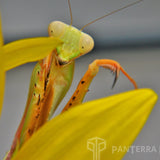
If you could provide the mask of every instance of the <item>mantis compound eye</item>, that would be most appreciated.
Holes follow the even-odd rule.
[[[87,35],[89,34],[82,33],[81,38],[80,36],[79,47],[80,52],[84,54],[89,52],[93,49],[94,45],[94,41],[91,36]]]
[[[65,30],[65,26],[67,26],[65,24],[59,21],[54,21],[50,23],[48,29],[49,36],[54,37],[59,37],[63,34]]]

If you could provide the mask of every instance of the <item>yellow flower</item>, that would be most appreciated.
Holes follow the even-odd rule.
[[[120,160],[125,155],[126,151],[119,152],[112,149],[114,146],[119,147],[119,146],[126,147],[131,146],[131,145],[135,139],[145,123],[157,99],[157,95],[153,91],[149,89],[139,89],[137,90],[131,91],[124,93],[119,94],[105,98],[85,103],[69,110],[63,114],[59,115],[47,123],[34,134],[24,145],[12,160],[53,160],[92,160],[93,153],[87,149],[94,147],[93,144],[87,148],[87,143],[90,139],[98,137],[105,141],[107,147],[102,151],[100,152],[101,160]],[[102,143],[102,150],[104,146]]]

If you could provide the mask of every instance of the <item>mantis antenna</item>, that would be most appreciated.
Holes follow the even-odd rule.
[[[72,26],[73,19],[72,14],[71,5],[70,0],[68,0],[68,3],[70,12],[71,24],[70,25]]]
[[[118,9],[111,12],[107,14],[92,21],[82,27],[81,30],[82,32],[83,29],[91,24],[93,24],[95,22],[108,16],[120,11],[124,9],[134,5],[144,0],[139,0],[133,3],[130,3],[130,4]]]

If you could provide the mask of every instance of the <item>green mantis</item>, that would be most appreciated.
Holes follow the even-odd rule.
[[[23,145],[43,124],[49,120],[58,106],[61,101],[64,97],[68,90],[71,84],[74,70],[74,60],[83,55],[89,52],[93,49],[94,45],[94,41],[92,37],[82,31],[83,28],[92,23],[100,19],[130,6],[141,1],[137,1],[117,10],[110,13],[91,22],[86,25],[80,30],[72,26],[72,20],[71,25],[64,24],[63,22],[57,21],[50,23],[48,30],[49,36],[59,39],[64,43],[57,45],[56,49],[51,52],[46,58],[38,62],[35,67],[32,74],[31,79],[29,91],[28,98],[26,106],[25,111],[20,124],[16,133],[10,150],[6,159],[8,160],[16,154],[16,153]],[[70,108],[82,103],[84,97],[88,90],[89,86],[91,82],[98,72],[99,67],[109,69],[115,73],[115,79],[113,83],[113,88],[119,75],[120,71],[132,82],[135,88],[137,88],[136,82],[128,75],[118,62],[113,60],[105,59],[98,59],[90,64],[88,70],[80,81],[77,88],[73,94],[71,98],[64,108],[62,112],[66,111]],[[68,1],[68,2],[70,7],[70,1]],[[71,12],[71,6],[70,8],[70,14]],[[72,19],[72,13],[70,18]]]

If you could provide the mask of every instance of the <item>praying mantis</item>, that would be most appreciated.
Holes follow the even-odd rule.
[[[7,155],[6,160],[11,159],[30,137],[43,125],[49,120],[50,120],[54,112],[63,98],[67,92],[72,82],[73,75],[74,69],[74,60],[85,54],[86,54],[92,50],[94,46],[94,41],[91,36],[81,31],[85,28],[85,27],[105,17],[137,3],[142,0],[137,1],[117,10],[116,10],[93,21],[92,21],[86,25],[80,30],[72,26],[72,15],[70,1],[68,0],[71,18],[71,24],[69,25],[59,21],[54,21],[49,24],[48,30],[49,36],[54,37],[60,39],[63,43],[59,45],[44,59],[39,61],[34,68],[32,73],[29,91],[25,111],[17,131],[14,138],[11,148]],[[70,108],[82,103],[83,100],[93,79],[99,71],[99,66],[110,70],[115,73],[115,77],[112,88],[114,86],[119,76],[120,71],[129,79],[134,86],[134,88],[137,88],[137,84],[128,74],[122,67],[119,63],[113,60],[107,59],[97,59],[90,64],[87,71],[78,84],[77,88],[68,102],[62,111],[63,112],[67,111]]]

